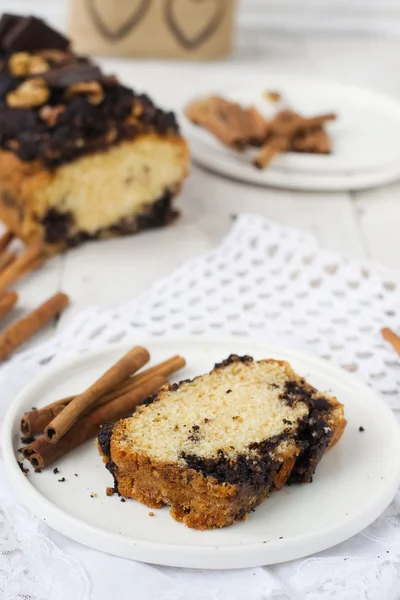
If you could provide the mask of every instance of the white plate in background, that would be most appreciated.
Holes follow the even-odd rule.
[[[258,184],[295,188],[294,178],[298,177],[300,189],[321,189],[328,190],[331,182],[334,189],[358,189],[380,184],[384,181],[392,180],[400,175],[400,147],[398,143],[400,132],[400,103],[379,93],[352,86],[297,77],[265,75],[250,79],[248,85],[244,79],[236,88],[231,86],[217,90],[210,90],[210,94],[215,93],[244,105],[255,105],[268,119],[284,105],[308,116],[331,112],[338,113],[338,119],[326,125],[332,139],[333,151],[331,155],[320,155],[296,153],[282,153],[267,169],[259,171],[250,162],[255,153],[254,149],[239,153],[227,148],[206,130],[191,123],[185,116],[182,108],[180,119],[184,133],[189,140],[194,160],[207,167],[222,174]],[[270,103],[262,97],[265,90],[278,90],[282,95],[283,101],[279,103]],[[311,177],[319,178],[319,183],[312,184]],[[292,175],[292,181],[285,185],[288,174]],[[341,177],[341,183],[334,183],[334,177]],[[311,179],[303,184],[301,177]],[[185,104],[196,97],[195,93]],[[206,95],[200,92],[199,97]]]
[[[172,519],[167,508],[153,510],[155,517],[149,517],[149,508],[131,499],[122,504],[117,496],[107,497],[104,490],[113,483],[93,442],[88,442],[36,475],[31,469],[27,478],[23,475],[16,461],[17,449],[20,445],[20,416],[32,406],[42,406],[56,399],[81,391],[101,374],[128,349],[121,345],[81,355],[46,370],[45,374],[28,386],[14,401],[5,420],[3,439],[4,460],[13,484],[23,502],[49,525],[66,536],[96,549],[127,558],[164,565],[208,569],[240,568],[271,564],[298,558],[323,550],[347,539],[371,523],[388,505],[397,491],[400,481],[400,435],[397,421],[384,401],[355,377],[329,363],[289,350],[284,350],[254,341],[199,339],[139,341],[150,349],[153,362],[160,362],[178,351],[187,359],[187,366],[177,379],[193,376],[211,369],[215,362],[225,358],[231,353],[250,354],[257,359],[271,357],[288,359],[295,369],[321,390],[331,390],[344,405],[348,425],[340,442],[322,459],[312,484],[292,485],[271,496],[244,521],[224,529],[201,532],[190,529]],[[58,474],[53,473],[54,466],[60,470]],[[57,482],[64,477],[66,482]]]

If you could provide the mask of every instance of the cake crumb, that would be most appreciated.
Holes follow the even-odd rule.
[[[150,517],[151,517],[155,516],[154,512],[151,511],[148,513]]]
[[[266,90],[263,94],[263,98],[270,102],[279,102],[281,99],[281,95],[279,92],[271,90],[272,91]]]
[[[29,469],[24,467],[22,462],[18,461],[17,462],[21,470],[26,477],[29,472]]]
[[[92,498],[96,498],[97,497],[97,493],[93,493],[95,492],[91,493],[90,495]]]
[[[21,443],[26,444],[30,444],[34,442],[35,441],[35,437],[31,435],[32,436],[22,436],[20,439]]]
[[[106,495],[108,496],[112,496],[114,493],[114,488],[110,487],[107,487],[106,490]]]
[[[364,432],[365,430],[363,426],[360,426],[359,429],[360,432]]]

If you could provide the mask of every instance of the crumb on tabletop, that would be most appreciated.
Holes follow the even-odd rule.
[[[267,90],[263,92],[263,98],[270,102],[279,102],[282,98],[281,94],[279,92],[271,90]]]
[[[154,517],[155,515],[156,514],[152,511],[151,511],[148,513],[150,517]]]
[[[110,487],[107,487],[106,490],[106,495],[108,496],[112,496],[114,493],[114,488]]]
[[[63,478],[58,479],[58,482],[65,482],[66,481],[65,477],[61,477]]]
[[[58,474],[59,472],[59,470],[56,466],[53,470],[54,475],[55,474]]]
[[[124,503],[126,502],[126,499],[125,498],[121,498],[121,500],[120,501]]]
[[[363,426],[360,426],[359,429],[360,432],[364,432],[365,430]]]

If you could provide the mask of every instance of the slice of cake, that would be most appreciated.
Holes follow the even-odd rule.
[[[188,172],[188,149],[185,141],[180,135],[174,114],[157,108],[146,95],[136,93],[123,85],[114,76],[106,76],[91,60],[74,54],[67,39],[36,18],[4,15],[0,21],[0,217],[11,231],[27,242],[36,237],[44,241],[49,252],[58,251],[88,239],[130,234],[146,228],[164,225],[170,222],[176,214],[172,202]]]
[[[339,440],[346,424],[343,407],[335,398],[318,392],[293,371],[288,363],[274,360],[255,361],[250,357],[232,355],[206,375],[163,388],[130,418],[103,427],[98,438],[100,449],[108,461],[107,466],[114,476],[116,492],[127,498],[134,498],[154,509],[169,504],[173,518],[197,529],[223,527],[243,518],[273,491],[279,489],[288,481],[310,481],[317,465],[325,451]]]

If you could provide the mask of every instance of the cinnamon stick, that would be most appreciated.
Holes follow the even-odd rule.
[[[0,289],[6,287],[17,280],[21,276],[34,268],[37,263],[36,261],[44,255],[43,247],[40,242],[36,242],[29,246],[23,254],[15,259],[8,268],[5,269],[0,275]]]
[[[6,316],[11,310],[16,303],[18,299],[18,294],[15,292],[5,292],[0,295],[0,318]]]
[[[149,361],[150,357],[148,352],[145,348],[139,347],[134,347],[113,366],[106,373],[84,392],[73,399],[65,408],[62,412],[57,415],[45,429],[45,435],[48,441],[52,443],[57,443],[85,412],[103,395],[110,391]]]
[[[334,113],[324,114],[309,118],[305,118],[294,112],[289,110],[285,110],[278,113],[274,119],[268,124],[267,131],[267,139],[254,159],[253,163],[258,169],[263,169],[269,165],[276,156],[291,149],[292,142],[298,134],[321,128],[326,121],[337,119]],[[320,145],[322,144],[322,140],[320,140]]]
[[[37,258],[29,262],[24,266],[21,268],[19,272],[14,281],[15,281],[21,277],[37,269],[41,266],[46,262],[47,258],[45,255],[39,255]]]
[[[25,317],[14,323],[4,330],[0,335],[0,360],[4,360],[8,356],[18,347],[24,342],[34,335],[38,331],[48,322],[65,308],[69,301],[68,296],[62,293],[57,293],[36,309]]]
[[[47,438],[43,435],[23,449],[23,454],[31,463],[35,469],[42,468],[54,461],[60,458],[70,451],[97,435],[100,425],[106,422],[119,420],[130,415],[138,405],[142,403],[148,396],[155,392],[163,385],[167,382],[166,377],[158,376],[143,383],[140,387],[121,396],[103,406],[98,408],[81,419],[78,423],[74,424],[56,444],[50,443]]]
[[[263,145],[253,160],[253,164],[259,169],[263,169],[267,167],[277,155],[289,149],[289,142],[288,138],[281,136],[283,137],[272,138],[272,140]]]
[[[9,230],[8,229],[5,233],[0,236],[0,252],[4,251],[15,237],[15,234]]]
[[[13,252],[3,251],[1,252],[0,253],[0,271],[2,271],[12,263],[16,258],[16,257]]]
[[[99,398],[93,408],[97,408],[116,398],[124,393],[135,389],[144,382],[158,375],[162,375],[167,377],[185,366],[186,362],[183,357],[176,355],[161,363],[145,370],[120,384],[112,391]],[[47,426],[76,396],[70,396],[52,403],[40,409],[26,412],[21,419],[21,430],[24,436],[28,437],[42,433]]]
[[[400,355],[400,337],[394,332],[390,329],[388,328],[384,328],[380,331],[385,340],[389,342],[398,354]]]

